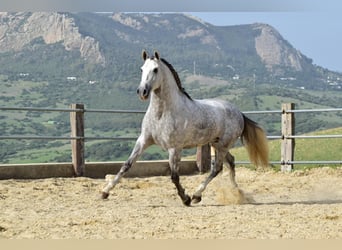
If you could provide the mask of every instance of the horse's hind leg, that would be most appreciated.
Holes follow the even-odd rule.
[[[235,179],[235,166],[234,157],[228,152],[225,158],[228,164],[229,171],[229,175],[230,183],[231,187],[228,187],[228,189],[224,189],[223,192],[221,191],[222,194],[224,199],[225,204],[243,204],[252,201],[251,199],[246,197],[244,193],[238,186]]]
[[[173,149],[174,148],[170,149],[169,150],[169,163],[171,171],[171,179],[174,184],[175,184],[178,194],[180,197],[184,205],[189,206],[190,206],[191,200],[190,196],[188,196],[185,192],[185,190],[180,183],[179,178],[178,167],[179,169],[178,165],[180,161],[181,150]]]
[[[228,152],[226,156],[225,157],[228,164],[229,170],[230,170],[229,172],[229,176],[231,184],[235,189],[237,186],[237,184],[235,180],[235,160],[233,155],[232,155]]]
[[[223,151],[220,151],[216,150],[216,156],[215,163],[211,165],[211,168],[210,173],[207,177],[199,186],[197,190],[193,195],[192,200],[193,203],[198,203],[200,202],[202,198],[202,194],[205,189],[212,179],[213,179],[222,171],[223,165],[223,159],[224,155]]]

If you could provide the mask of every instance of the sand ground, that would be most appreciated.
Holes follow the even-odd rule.
[[[220,175],[210,184],[205,192],[201,203],[188,207],[183,206],[169,177],[125,178],[111,192],[109,199],[104,201],[100,199],[100,191],[105,183],[103,179],[77,178],[55,178],[35,180],[0,180],[0,239],[153,239],[278,239],[282,238],[295,239],[342,239],[342,168],[332,169],[327,167],[289,173],[269,171],[253,171],[242,167],[237,169],[236,180],[244,194],[243,199],[236,199],[228,184],[228,177],[226,172]],[[181,176],[181,182],[191,196],[205,176],[200,174],[195,176]]]

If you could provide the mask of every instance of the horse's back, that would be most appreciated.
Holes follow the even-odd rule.
[[[223,119],[227,122],[230,123],[238,123],[239,127],[243,127],[243,116],[239,109],[231,103],[227,101],[225,101],[218,99],[203,99],[201,100],[196,100],[200,105],[204,106],[207,111],[212,113],[211,117],[214,117],[219,119]]]
[[[230,141],[235,141],[241,134],[243,130],[244,126],[244,121],[243,114],[232,104],[230,102],[216,99],[204,99],[202,100],[198,100],[198,103],[206,107],[207,112],[211,112],[210,119],[214,120],[216,125],[216,129],[220,136],[217,136],[230,143]]]

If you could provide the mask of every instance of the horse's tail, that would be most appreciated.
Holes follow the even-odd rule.
[[[243,115],[244,121],[244,128],[241,137],[241,139],[248,152],[250,160],[254,165],[259,166],[265,167],[269,165],[269,158],[268,154],[269,152],[268,147],[268,143],[266,135],[263,129],[255,122]]]

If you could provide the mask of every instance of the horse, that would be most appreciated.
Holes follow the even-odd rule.
[[[137,91],[139,98],[143,101],[150,99],[150,102],[142,122],[141,132],[129,157],[114,178],[106,179],[107,183],[102,191],[102,198],[107,199],[110,191],[131,168],[147,147],[154,144],[158,145],[164,150],[168,151],[171,174],[171,179],[184,205],[188,206],[201,202],[202,194],[211,180],[215,178],[223,169],[223,163],[227,163],[229,170],[229,178],[233,187],[238,187],[235,178],[235,168],[234,157],[230,154],[229,150],[237,140],[239,136],[247,150],[251,162],[257,166],[265,166],[269,165],[268,156],[268,144],[264,130],[255,122],[247,117],[229,102],[217,99],[193,99],[183,88],[179,77],[173,66],[160,56],[158,52],[154,50],[154,56],[150,57],[144,49],[141,55],[144,63],[141,69],[141,81]],[[191,148],[207,144],[215,149],[215,159],[210,168],[210,172],[191,197],[185,191],[180,182],[179,173],[179,167],[182,149]]]

